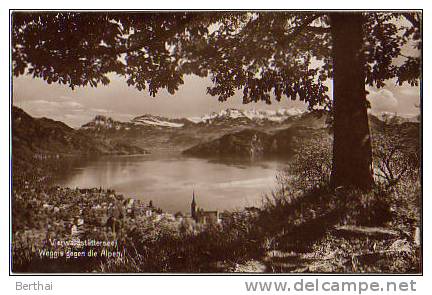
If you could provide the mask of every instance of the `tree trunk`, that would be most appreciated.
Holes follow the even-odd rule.
[[[333,187],[343,186],[354,187],[367,190],[373,186],[372,153],[366,101],[365,80],[365,63],[362,50],[363,42],[363,17],[361,13],[343,13],[335,12],[330,15],[333,47],[333,100],[334,122],[333,163],[331,179]]]

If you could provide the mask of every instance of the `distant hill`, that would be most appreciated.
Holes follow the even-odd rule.
[[[252,160],[278,157],[279,158],[288,158],[294,155],[301,147],[301,143],[303,139],[313,136],[330,137],[327,128],[318,129],[297,126],[279,130],[272,134],[253,129],[246,129],[233,133],[224,135],[217,139],[204,143],[199,144],[184,151],[183,154],[199,157],[214,158],[212,157],[235,158],[247,158]]]
[[[127,122],[123,122],[117,121],[109,117],[108,117],[101,115],[97,115],[93,120],[83,125],[82,125],[81,129],[84,130],[92,130],[96,131],[111,130],[128,130],[134,125],[131,123]]]
[[[82,131],[73,129],[62,122],[46,118],[34,118],[18,107],[12,106],[12,150],[15,157],[37,156],[58,155],[83,155],[106,154],[127,154],[144,153],[144,149],[119,141],[102,141],[88,135]]]

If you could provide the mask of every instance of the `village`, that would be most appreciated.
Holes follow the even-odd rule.
[[[120,194],[111,189],[95,188],[86,189],[44,185],[44,179],[37,179],[33,181],[25,180],[18,190],[14,191],[13,209],[15,218],[12,225],[15,233],[25,239],[16,239],[16,241],[29,240],[40,253],[48,252],[44,257],[51,256],[46,249],[54,249],[67,247],[80,248],[73,241],[86,242],[86,246],[92,247],[97,246],[103,246],[110,241],[114,244],[104,248],[117,248],[117,239],[122,239],[125,235],[125,231],[131,228],[143,220],[156,224],[162,222],[177,230],[197,234],[208,226],[221,226],[224,218],[229,216],[230,212],[208,211],[198,207],[195,191],[192,192],[190,208],[190,212],[167,213],[154,205],[152,199],[147,202]]]

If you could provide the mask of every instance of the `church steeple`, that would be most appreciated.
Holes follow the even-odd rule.
[[[196,219],[196,207],[195,194],[193,189],[193,197],[191,205],[191,215],[193,219]]]

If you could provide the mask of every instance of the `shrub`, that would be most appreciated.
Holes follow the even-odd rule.
[[[302,149],[298,152],[287,167],[279,172],[276,178],[278,186],[282,190],[290,189],[292,191],[306,192],[329,184],[332,165],[332,146],[330,137],[318,138],[312,137],[305,140],[302,145]]]
[[[407,127],[402,128],[401,125],[395,125],[385,124],[382,130],[374,133],[373,140],[373,148],[374,170],[376,181],[379,185],[390,188],[396,185],[403,180],[411,181],[415,181],[418,177],[420,165],[420,152],[418,140],[418,135],[415,131]]]

